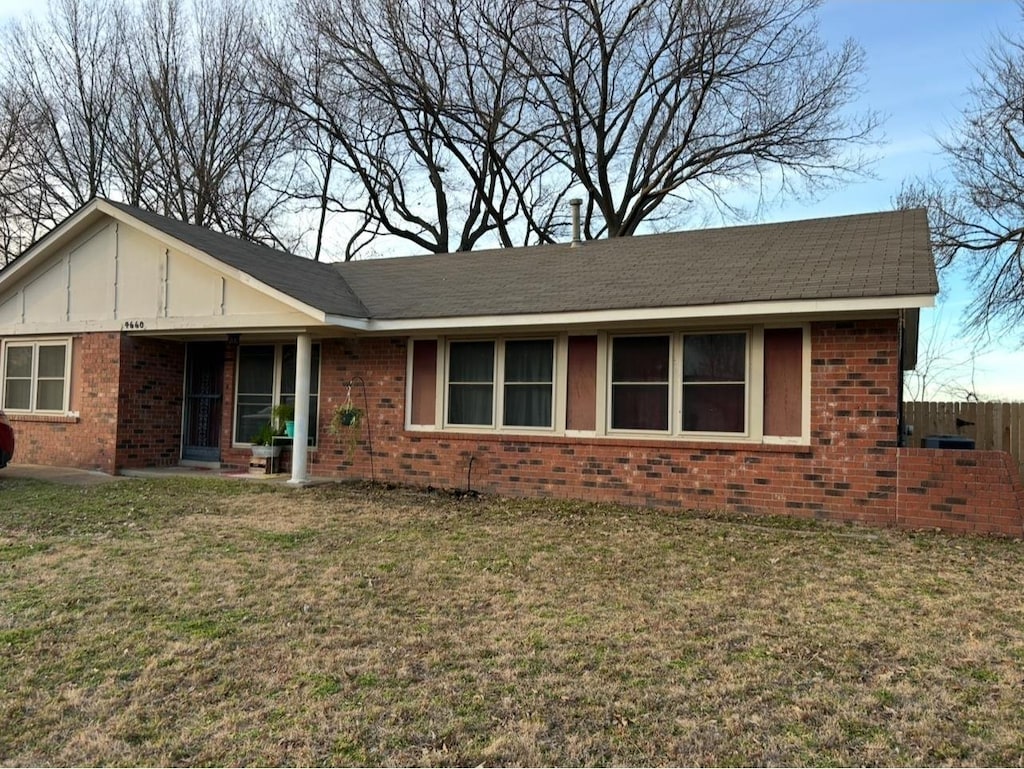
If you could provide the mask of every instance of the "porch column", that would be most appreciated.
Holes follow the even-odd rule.
[[[294,434],[292,450],[292,472],[289,484],[301,484],[307,481],[307,466],[309,419],[310,373],[312,343],[310,333],[300,333],[297,338],[294,420]]]

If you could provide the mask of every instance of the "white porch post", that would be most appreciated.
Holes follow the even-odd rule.
[[[288,484],[301,484],[307,481],[307,465],[309,422],[310,374],[312,344],[310,334],[302,333],[297,336],[294,418],[295,424],[292,451],[292,473]]]

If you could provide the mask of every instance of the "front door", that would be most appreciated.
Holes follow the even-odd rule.
[[[196,342],[187,344],[182,458],[186,460],[220,462],[220,441],[222,418],[222,403],[223,373],[225,346],[223,342]]]

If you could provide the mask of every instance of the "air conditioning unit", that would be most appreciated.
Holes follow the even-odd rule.
[[[933,435],[922,438],[922,448],[971,450],[975,449],[975,440],[971,438],[955,435]]]

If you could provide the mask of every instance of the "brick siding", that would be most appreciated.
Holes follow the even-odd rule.
[[[121,336],[120,355],[117,442],[117,469],[176,465],[180,461],[185,355],[185,344],[142,337]]]
[[[121,469],[176,464],[180,456],[181,410],[185,349],[182,343],[127,336],[114,332],[75,335],[72,340],[71,410],[79,412],[77,417],[62,417],[10,415],[16,434],[15,462],[77,467],[113,473]]]
[[[896,320],[811,323],[811,440],[808,446],[556,437],[529,437],[411,431],[405,429],[407,340],[400,338],[335,339],[322,341],[318,448],[309,455],[309,473],[315,477],[368,478],[371,472],[366,426],[372,431],[376,480],[520,496],[578,498],[671,509],[697,509],[776,514],[914,529],[927,528],[1021,536],[1024,491],[1009,457],[999,452],[970,452],[897,448],[898,356]],[[76,386],[82,417],[74,424],[17,421],[18,461],[93,467],[104,470],[175,463],[179,457],[184,344],[113,334],[76,336]],[[332,436],[327,429],[333,409],[345,401],[348,381],[358,376],[367,383],[368,405],[358,384],[351,391],[356,404],[369,413],[351,457],[346,436]],[[231,448],[236,348],[228,347],[225,360],[222,465],[239,469],[248,466],[249,450]]]
[[[1021,536],[1024,499],[1019,480],[1001,453],[897,449],[898,353],[895,320],[811,324],[811,445],[802,446],[552,437],[524,437],[408,431],[404,429],[406,343],[400,339],[325,341],[321,381],[322,421],[326,426],[331,410],[345,400],[345,382],[357,375],[366,380],[370,394],[369,419],[374,444],[374,470],[377,480],[447,488],[467,488],[504,495],[578,498],[672,509],[714,509],[787,515],[913,529],[930,528]],[[365,428],[351,458],[344,440],[321,431],[318,450],[310,458],[310,474],[329,477],[370,477]],[[357,405],[364,407],[360,388],[352,389]]]

